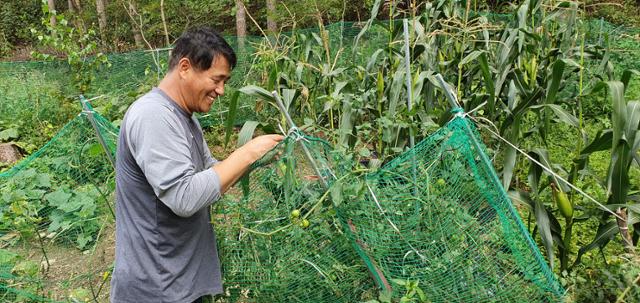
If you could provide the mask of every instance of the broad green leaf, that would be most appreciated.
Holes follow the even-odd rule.
[[[41,188],[50,188],[51,186],[51,179],[49,175],[49,174],[44,173],[40,173],[36,175],[36,185]]]
[[[55,191],[45,195],[45,199],[49,202],[49,204],[53,206],[58,207],[62,206],[69,202],[73,194],[65,192],[63,189],[59,189]]]
[[[405,73],[403,69],[397,69],[393,77],[393,79],[388,96],[389,96],[388,115],[390,117],[394,117],[396,112],[397,107],[400,101],[400,95],[403,90],[403,82],[405,78]]]
[[[528,178],[529,184],[531,188],[535,194],[539,194],[540,191],[539,186],[539,181],[543,171],[541,167],[539,165],[532,161],[530,161],[530,165],[529,169]],[[540,161],[540,160],[539,156],[535,153],[529,153],[530,156],[538,161]]]
[[[613,203],[625,203],[630,184],[629,175],[629,165],[631,160],[630,147],[624,140],[621,140],[618,145],[614,147],[612,154],[608,180],[608,191],[611,195],[610,199],[611,199]]]
[[[474,61],[475,60],[480,56],[485,53],[484,51],[480,50],[475,50],[465,57],[460,61],[459,66],[463,66],[470,62]]]
[[[240,91],[237,89],[231,97],[228,110],[227,115],[225,119],[225,133],[224,146],[227,146],[230,139],[237,112],[239,95],[240,95]]]
[[[337,183],[332,186],[331,185],[330,192],[331,196],[333,205],[336,207],[340,206],[343,201],[343,186],[341,183]]]
[[[538,108],[542,108],[544,107],[552,109],[555,115],[560,121],[565,123],[570,126],[577,127],[575,128],[579,127],[579,121],[575,116],[568,112],[563,109],[560,105],[556,104],[543,104],[539,105],[536,105],[529,107],[533,109]]]
[[[535,148],[531,150],[531,152],[537,155],[537,160],[543,165],[548,168],[552,168],[554,167],[553,163],[549,160],[549,156],[547,150],[542,148]],[[560,181],[561,180],[556,180],[556,178],[550,175],[550,176],[561,189],[565,192],[569,192],[571,190],[570,189],[565,183]],[[550,174],[549,173],[545,171],[546,174]]]
[[[367,63],[365,71],[368,73],[371,72],[372,69],[375,65],[377,61],[377,57],[385,50],[381,49],[378,49],[372,54]]]
[[[249,85],[239,89],[240,92],[250,95],[259,97],[271,102],[275,102],[275,100],[271,93],[263,88],[253,85]]]
[[[612,143],[613,133],[611,129],[607,129],[603,130],[599,130],[593,141],[582,150],[581,153],[583,155],[588,155],[595,152],[607,150],[611,149]]]
[[[478,63],[482,73],[486,90],[489,94],[489,97],[487,105],[487,109],[491,118],[495,109],[495,85],[492,76],[490,72],[489,65],[486,52],[482,52],[478,58]]]
[[[283,89],[282,92],[282,100],[284,104],[286,110],[289,111],[290,106],[293,102],[295,100],[296,94],[296,90],[294,89]]]
[[[547,210],[546,210],[544,205],[537,199],[533,201],[535,206],[534,211],[537,225],[542,241],[547,253],[547,257],[549,258],[550,266],[553,270],[554,265],[554,261],[553,238],[551,232],[551,226]]]
[[[518,203],[522,205],[530,207],[530,209],[534,209],[535,208],[535,204],[531,198],[530,197],[529,193],[526,192],[521,190],[509,190],[507,193],[509,198],[513,201]]]
[[[260,123],[256,121],[246,121],[239,133],[238,136],[238,140],[237,145],[238,147],[242,146],[252,139],[256,128]]]
[[[0,131],[0,141],[7,141],[11,139],[17,139],[19,136],[18,130],[15,128],[11,128],[7,129]]]
[[[613,130],[612,147],[616,145],[622,137],[624,133],[626,123],[627,115],[626,111],[627,107],[624,97],[624,85],[618,81],[604,81],[596,84],[590,93],[595,93],[605,88],[608,88],[609,94],[612,100],[612,128]]]
[[[635,141],[636,134],[638,131],[640,123],[640,101],[632,101],[627,104],[627,115],[625,129],[625,134],[628,144],[633,144]]]
[[[547,93],[545,101],[546,104],[551,104],[555,103],[556,95],[558,91],[563,75],[565,66],[566,63],[562,60],[558,60],[553,63],[551,78],[551,82],[549,82],[549,86],[547,88]]]

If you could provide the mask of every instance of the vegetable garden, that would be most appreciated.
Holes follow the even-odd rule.
[[[420,11],[404,15],[376,0],[368,22],[318,24],[318,28],[293,31],[266,38],[228,38],[237,49],[240,59],[226,93],[208,114],[199,117],[215,156],[220,158],[258,133],[282,132],[288,136],[276,149],[282,154],[275,163],[262,158],[212,210],[223,269],[225,293],[213,299],[217,302],[630,302],[640,301],[640,260],[635,253],[640,235],[639,181],[640,65],[640,30],[613,26],[605,21],[585,18],[579,2],[546,2],[527,0],[504,15],[474,12],[468,3],[443,0],[424,4]],[[0,172],[0,302],[107,301],[113,258],[114,153],[119,121],[130,103],[156,83],[166,68],[168,49],[117,54],[96,54],[61,23],[42,40],[75,45],[67,61],[0,62],[0,142],[14,141],[31,156]]]

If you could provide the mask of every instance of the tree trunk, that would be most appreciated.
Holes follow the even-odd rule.
[[[105,36],[107,23],[107,19],[104,0],[96,0],[96,8],[98,16],[98,21],[100,33],[103,42],[106,42]]]
[[[68,3],[68,8],[69,12],[73,15],[75,15],[76,12],[75,7],[73,0],[69,0],[67,1]]]
[[[136,47],[141,48],[144,46],[143,39],[139,29],[137,25],[133,23],[133,16],[137,15],[137,9],[134,2],[132,1],[128,1],[129,6],[128,7],[129,15],[131,16],[132,20],[132,30]]]
[[[165,46],[169,46],[170,44],[169,35],[167,27],[167,25],[164,12],[164,0],[161,0],[160,3],[161,17],[163,25],[165,37]]]
[[[276,23],[274,19],[275,15],[275,0],[268,0],[266,1],[267,11],[267,26],[268,34],[270,35],[274,35],[277,31],[277,27]]]
[[[53,28],[56,24],[56,18],[54,14],[55,10],[55,0],[47,0],[49,12],[51,13],[50,22],[50,23]]]
[[[237,41],[239,52],[244,52],[244,42],[246,35],[246,22],[245,7],[242,0],[236,0],[236,25]]]

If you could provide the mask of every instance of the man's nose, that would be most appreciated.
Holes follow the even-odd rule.
[[[216,94],[220,96],[224,95],[224,85],[222,85],[218,87],[215,90]]]

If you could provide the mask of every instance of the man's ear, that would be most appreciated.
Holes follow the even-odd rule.
[[[190,60],[187,58],[181,58],[178,63],[177,65],[177,69],[181,78],[186,78],[188,74],[192,69],[192,66]]]

